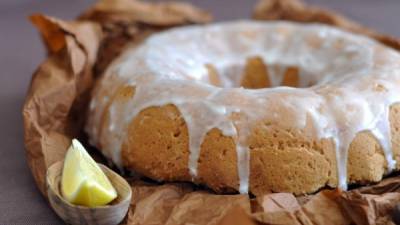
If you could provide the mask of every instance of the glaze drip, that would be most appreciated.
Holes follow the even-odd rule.
[[[268,121],[286,129],[295,128],[300,129],[317,139],[327,138],[334,141],[336,148],[338,186],[343,189],[347,189],[347,166],[348,150],[357,133],[364,131],[370,131],[380,143],[386,159],[388,172],[395,167],[391,146],[389,114],[389,106],[400,101],[398,89],[400,85],[400,54],[368,38],[348,33],[329,26],[314,24],[301,24],[286,22],[270,22],[238,21],[173,29],[150,37],[140,47],[129,49],[109,67],[95,91],[90,109],[91,115],[86,128],[92,143],[100,146],[105,156],[121,166],[121,158],[120,149],[125,137],[127,126],[139,112],[149,107],[173,104],[178,108],[186,123],[189,133],[189,171],[195,182],[198,175],[197,168],[201,145],[206,134],[213,128],[221,129],[223,135],[233,137],[236,143],[240,193],[247,193],[249,188],[250,154],[248,140],[254,126],[261,121]],[[266,88],[253,90],[240,88],[241,75],[247,58],[259,56],[268,67],[269,78],[272,88]],[[100,96],[111,96],[122,85],[130,85],[135,88],[134,97],[128,101],[123,103],[106,99]],[[281,87],[284,72],[289,66],[299,68],[299,88]],[[217,71],[222,87],[211,86],[206,65],[213,65]],[[109,129],[100,130],[99,126],[103,113],[107,108],[109,103]]]

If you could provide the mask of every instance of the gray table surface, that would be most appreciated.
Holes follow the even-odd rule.
[[[23,133],[21,109],[28,84],[32,73],[45,56],[43,47],[36,31],[27,20],[27,16],[35,12],[41,12],[66,19],[71,19],[95,1],[87,0],[0,0],[0,111],[0,225],[27,224],[55,225],[62,223],[48,206],[36,187],[27,165],[23,145]],[[400,0],[395,0],[306,0],[309,2],[335,10],[380,31],[400,37]],[[217,20],[224,20],[248,17],[256,0],[191,0],[194,4],[214,12]]]

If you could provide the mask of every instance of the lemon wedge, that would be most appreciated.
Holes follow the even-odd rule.
[[[81,143],[74,138],[71,145],[67,151],[62,172],[61,189],[63,197],[69,202],[73,204],[91,207],[101,206],[107,204],[117,197],[117,193],[116,191],[107,177],[98,165],[87,152]]]

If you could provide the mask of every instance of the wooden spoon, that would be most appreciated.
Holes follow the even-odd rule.
[[[107,205],[98,207],[91,208],[72,204],[68,202],[62,197],[60,185],[61,185],[61,178],[63,166],[63,162],[61,161],[52,165],[48,168],[46,177],[48,198],[53,209],[66,223],[76,225],[115,225],[120,223],[124,218],[129,208],[132,193],[130,186],[125,179],[102,164],[98,164],[109,179],[116,190],[118,194],[117,198]]]

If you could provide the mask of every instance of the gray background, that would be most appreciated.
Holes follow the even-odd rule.
[[[88,0],[0,0],[0,111],[0,224],[29,224],[54,225],[62,223],[50,209],[36,187],[26,163],[23,145],[23,134],[21,110],[25,94],[31,75],[37,66],[45,57],[44,50],[37,33],[27,20],[27,16],[35,12],[41,12],[66,19],[71,19],[95,1]],[[378,30],[400,37],[400,0],[306,0],[307,2],[326,7],[337,11]],[[248,17],[256,0],[190,0],[195,4],[215,13],[217,20],[223,20]]]

